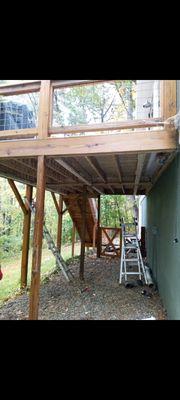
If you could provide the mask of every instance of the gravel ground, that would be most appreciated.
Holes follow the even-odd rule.
[[[164,309],[158,293],[155,289],[151,289],[147,287],[136,286],[130,289],[125,288],[124,284],[119,285],[118,281],[119,271],[119,259],[115,259],[105,258],[97,259],[92,256],[86,257],[85,268],[85,279],[83,283],[78,280],[79,262],[75,259],[71,265],[75,278],[71,283],[66,282],[61,272],[56,273],[52,275],[42,284],[40,294],[40,299],[39,320],[132,320],[155,319],[162,320],[167,319],[166,313]],[[21,320],[28,319],[28,313],[29,295],[26,293],[8,301],[0,308],[0,320]],[[141,293],[146,290],[145,295]]]

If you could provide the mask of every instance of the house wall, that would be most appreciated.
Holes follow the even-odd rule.
[[[167,311],[169,319],[180,319],[180,154],[178,154],[174,160],[159,179],[147,198],[144,198],[141,203],[141,208],[142,218],[141,216],[142,225],[146,226],[147,244],[147,257],[149,265],[152,269],[154,278],[158,286],[159,291],[165,307]],[[180,81],[178,81],[178,98],[177,107],[180,107]]]

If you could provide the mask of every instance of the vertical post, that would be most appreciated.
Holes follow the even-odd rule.
[[[100,194],[98,197],[98,214],[97,229],[97,257],[100,258],[101,252],[101,235],[100,220],[100,206],[101,208],[100,201]]]
[[[34,320],[38,319],[39,298],[40,282],[40,272],[41,266],[42,248],[43,234],[44,212],[45,188],[45,184],[46,180],[45,175],[45,156],[38,156],[37,178],[37,182],[36,205],[36,210],[34,228],[33,254],[32,263],[31,291],[30,292],[30,300],[29,319]]]
[[[75,251],[75,244],[76,230],[75,224],[73,221],[72,236],[72,259],[74,257]]]
[[[57,247],[60,253],[61,253],[62,241],[62,225],[63,213],[62,215],[63,209],[63,199],[61,194],[59,197],[59,207],[58,220],[57,237]]]
[[[24,215],[23,234],[22,256],[21,265],[21,289],[25,288],[27,285],[28,266],[29,246],[30,236],[31,216],[31,211],[28,207],[28,213]],[[26,187],[26,197],[29,203],[33,202],[32,201],[33,187],[28,185]]]
[[[38,137],[42,139],[48,137],[49,131],[49,126],[51,121],[52,107],[52,94],[51,81],[49,80],[42,80],[41,82],[40,97],[39,110],[38,131]]]
[[[162,80],[160,83],[160,101],[161,113],[161,117],[164,121],[165,120],[172,116],[176,114],[177,110],[176,100],[177,102],[176,95],[176,80]]]
[[[84,186],[83,189],[83,200],[82,217],[83,218],[82,225],[82,231],[81,244],[81,248],[80,265],[80,269],[79,276],[80,280],[84,280],[84,268],[85,250],[85,244],[86,226],[86,211],[87,197],[87,193],[86,186]]]
[[[96,243],[96,237],[97,223],[95,223],[93,229],[93,251],[95,251]]]

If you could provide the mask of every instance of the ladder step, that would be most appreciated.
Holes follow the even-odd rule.
[[[136,258],[132,259],[134,258],[130,259],[123,258],[123,261],[130,262],[136,262],[140,260],[138,258],[134,259]]]
[[[142,275],[142,273],[140,272],[125,272],[127,273],[123,272],[122,271],[122,276],[125,275]]]

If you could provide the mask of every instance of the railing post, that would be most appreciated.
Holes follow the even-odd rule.
[[[161,113],[161,117],[164,121],[165,120],[172,116],[176,114],[177,110],[177,103],[176,105],[177,100],[176,89],[177,81],[175,80],[161,80],[160,83],[160,101]]]
[[[39,108],[38,129],[38,138],[42,139],[46,139],[49,135],[49,130],[51,121],[52,109],[52,88],[51,81],[49,80],[42,80],[41,83],[40,95]]]

